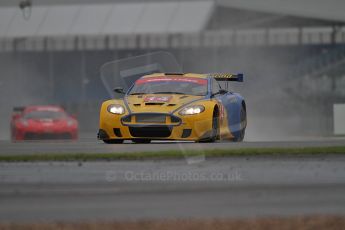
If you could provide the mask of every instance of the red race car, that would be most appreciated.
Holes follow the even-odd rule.
[[[14,107],[13,112],[11,123],[11,137],[13,141],[26,140],[58,139],[74,139],[74,140],[78,138],[78,121],[72,116],[67,114],[64,109],[58,106],[30,106],[26,107]]]

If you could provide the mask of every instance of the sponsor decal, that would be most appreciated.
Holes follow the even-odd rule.
[[[136,84],[141,84],[155,82],[186,82],[198,84],[202,85],[206,85],[207,83],[207,79],[198,78],[190,77],[151,77],[147,78],[143,78],[136,81]]]

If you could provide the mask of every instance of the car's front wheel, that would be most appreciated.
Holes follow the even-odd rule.
[[[124,140],[120,139],[103,139],[103,142],[107,144],[119,144],[123,143]]]
[[[213,112],[212,123],[212,130],[209,138],[206,139],[202,139],[197,142],[206,143],[210,143],[215,142],[218,138],[219,140],[219,114],[218,110],[216,110]]]

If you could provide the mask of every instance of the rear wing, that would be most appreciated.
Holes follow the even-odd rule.
[[[210,73],[212,74],[208,74],[208,76],[213,77],[215,80],[220,81],[230,81],[243,82],[244,75],[241,73],[236,74],[224,73]]]

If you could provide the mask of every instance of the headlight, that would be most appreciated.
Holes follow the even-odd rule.
[[[179,113],[181,115],[190,115],[202,113],[205,109],[205,107],[201,105],[196,105],[192,106],[188,106],[182,109]]]
[[[107,108],[108,112],[112,113],[113,114],[124,114],[125,110],[123,106],[121,105],[116,105],[112,104],[114,105],[109,105]]]
[[[70,119],[67,121],[67,126],[73,126],[75,124],[74,120]]]
[[[27,127],[29,125],[27,120],[23,118],[21,120],[20,118],[20,122],[23,126]]]

